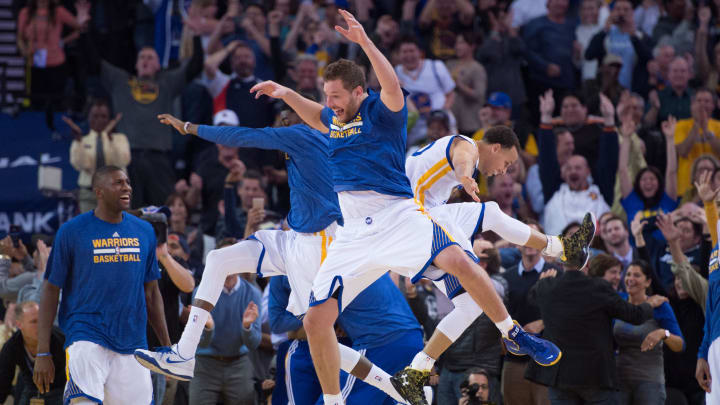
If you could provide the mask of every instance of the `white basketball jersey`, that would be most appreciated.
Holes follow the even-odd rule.
[[[415,198],[428,209],[440,205],[445,204],[451,195],[452,191],[460,185],[455,175],[450,155],[450,149],[455,138],[469,142],[475,147],[475,142],[466,136],[458,135],[452,135],[441,138],[418,150],[406,159],[406,172],[411,184]]]

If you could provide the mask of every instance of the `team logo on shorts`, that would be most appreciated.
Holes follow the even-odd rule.
[[[192,322],[195,323],[197,322],[198,316],[197,314],[193,316]]]

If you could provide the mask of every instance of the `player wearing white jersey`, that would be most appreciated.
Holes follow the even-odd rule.
[[[560,258],[565,265],[582,268],[588,259],[588,246],[595,233],[594,221],[591,214],[587,214],[579,231],[565,240],[559,237],[546,235],[503,213],[496,202],[445,204],[455,189],[462,187],[478,202],[477,187],[472,175],[483,162],[483,156],[487,156],[497,144],[495,138],[512,129],[500,126],[488,129],[484,139],[476,144],[472,139],[459,135],[451,135],[437,140],[413,153],[406,161],[406,171],[416,200],[425,207],[433,218],[452,234],[462,239],[461,247],[472,252],[472,242],[475,234],[486,231],[492,231],[511,243],[535,248],[542,251],[544,255]],[[397,373],[391,380],[402,395],[407,395],[406,399],[417,398],[435,361],[483,312],[453,277],[431,266],[424,275],[432,279],[435,274],[442,277],[434,281],[437,287],[451,298],[455,307],[439,324],[422,352],[418,353],[409,367]],[[507,347],[512,352],[514,347]]]

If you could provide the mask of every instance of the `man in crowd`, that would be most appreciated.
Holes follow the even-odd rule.
[[[398,50],[401,63],[395,67],[395,71],[404,89],[410,92],[410,98],[418,109],[420,117],[408,135],[407,144],[411,145],[421,142],[424,138],[430,112],[436,110],[450,111],[453,102],[455,83],[445,65],[442,61],[424,58],[417,39],[413,37],[407,36],[401,39],[398,45]]]
[[[605,243],[606,250],[622,263],[622,269],[621,278],[619,286],[619,291],[625,291],[624,275],[629,264],[634,260],[640,259],[637,249],[632,246],[629,239],[630,233],[627,227],[627,222],[614,214],[605,220],[602,230],[601,237]]]
[[[96,99],[91,104],[88,115],[88,120],[90,132],[83,136],[82,131],[69,117],[63,117],[64,121],[69,125],[73,133],[74,137],[70,150],[70,163],[79,172],[78,181],[78,203],[81,214],[95,208],[96,202],[94,193],[91,187],[91,179],[96,169],[108,165],[113,165],[124,169],[130,162],[131,152],[127,137],[123,134],[113,132],[121,117],[120,113],[111,121],[111,110],[108,101],[104,99]]]
[[[38,327],[38,340],[33,379],[41,394],[48,392],[55,378],[55,369],[51,349],[51,328],[57,311],[61,289],[63,293],[59,314],[59,325],[66,337],[68,381],[65,388],[64,400],[77,404],[104,403],[108,404],[151,403],[153,394],[150,373],[136,362],[131,353],[138,348],[146,348],[146,325],[148,320],[163,347],[170,344],[161,296],[157,281],[160,277],[156,256],[156,238],[151,224],[125,212],[130,206],[132,188],[125,172],[114,166],[106,166],[95,171],[92,183],[98,203],[96,210],[78,216],[61,226],[55,238],[42,289]]]
[[[531,289],[539,279],[540,275],[552,269],[559,269],[558,265],[547,262],[541,254],[540,250],[525,246],[519,246],[521,253],[521,260],[515,265],[507,269],[503,276],[507,281],[509,288],[507,294],[508,309],[512,317],[522,325],[524,329],[537,334],[542,333],[544,327],[538,306],[528,298]],[[523,378],[529,362],[529,358],[506,355],[502,373],[502,389],[504,405],[545,405],[549,404],[547,387]],[[543,228],[538,224],[532,224],[528,225],[537,231],[544,232]]]
[[[678,156],[677,185],[677,194],[682,196],[692,189],[692,165],[697,158],[706,154],[720,158],[720,121],[713,118],[713,113],[717,105],[717,95],[709,89],[700,88],[691,97],[691,118],[678,120],[675,131],[675,143]]]
[[[12,394],[12,387],[16,372],[16,368],[20,369],[17,382],[23,387],[14,401],[18,404],[29,404],[32,397],[38,396],[38,390],[33,382],[33,374],[32,365],[37,355],[39,305],[33,301],[19,302],[15,307],[16,324],[18,329],[3,346],[0,352],[0,401],[5,401],[8,396]],[[63,391],[66,383],[65,372],[66,359],[64,349],[65,337],[57,327],[53,327],[50,339],[50,352],[55,371],[54,380],[50,386],[49,392],[43,396],[46,405],[63,405]]]
[[[203,54],[200,36],[195,36],[193,47],[196,51],[190,59],[177,68],[165,71],[161,70],[157,52],[152,47],[143,47],[138,53],[136,64],[136,77],[100,58],[94,45],[88,45],[87,49],[92,65],[99,64],[100,78],[105,89],[110,95],[114,109],[127,118],[118,122],[117,131],[127,135],[131,150],[131,163],[128,169],[134,188],[132,206],[161,205],[172,189],[175,179],[173,163],[168,152],[172,149],[172,131],[158,123],[156,118],[158,114],[172,109],[174,100],[181,94],[185,86],[201,72],[203,63]],[[90,39],[84,40],[90,44]]]
[[[488,372],[485,370],[477,367],[469,370],[466,379],[462,385],[462,396],[458,402],[458,405],[468,405],[480,403],[486,403],[489,401],[491,393],[491,386],[489,380]]]
[[[562,168],[562,175],[563,183],[544,207],[544,217],[545,221],[543,225],[549,234],[559,234],[568,224],[581,221],[586,212],[591,212],[597,217],[610,210],[609,206],[600,191],[598,186],[589,182],[590,170],[587,160],[583,156],[575,155],[570,157]]]
[[[555,271],[548,271],[536,284],[534,295],[544,326],[543,336],[564,348],[563,360],[551,367],[537,367],[532,361],[525,376],[532,381],[548,386],[550,402],[554,405],[570,403],[591,403],[601,405],[616,405],[615,390],[617,383],[611,327],[614,317],[633,324],[640,324],[653,316],[653,310],[668,299],[658,295],[650,297],[648,301],[638,306],[628,303],[603,278],[591,278],[579,270],[567,268],[563,274],[553,278]]]
[[[691,98],[693,91],[689,86],[689,82],[692,77],[688,61],[682,57],[676,57],[670,64],[668,70],[668,86],[660,90],[653,90],[648,94],[649,109],[646,114],[644,120],[645,125],[649,127],[654,127],[660,122],[666,121],[669,116],[673,116],[679,120],[691,117]]]
[[[190,404],[214,405],[221,399],[227,404],[251,405],[255,403],[252,368],[248,355],[249,349],[256,349],[262,340],[259,304],[262,299],[260,292],[251,284],[236,273],[226,278],[219,300],[211,312],[211,316],[215,323],[215,329],[208,347],[199,347],[195,355],[195,377],[191,380],[189,390],[189,400]],[[220,248],[226,247],[220,244]]]
[[[250,88],[259,82],[254,73],[256,63],[255,54],[246,42],[236,41],[224,48],[224,54],[229,56],[232,74],[226,75],[218,69],[219,62],[223,61],[224,57],[209,61],[205,65],[206,86],[214,100],[214,111],[216,112],[227,109],[234,111],[237,115],[239,123],[244,126],[254,128],[259,128],[271,125],[273,121],[273,106],[271,100],[267,98],[261,98],[257,99],[249,93]]]
[[[568,7],[568,0],[547,0],[547,15],[536,18],[527,23],[522,32],[522,36],[527,48],[527,56],[529,72],[528,97],[531,112],[535,115],[537,103],[537,97],[548,89],[553,89],[559,98],[577,86],[575,61],[579,55],[579,48],[574,44],[577,21],[573,18],[567,15]]]

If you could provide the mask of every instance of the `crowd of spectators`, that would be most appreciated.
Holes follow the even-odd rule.
[[[474,248],[514,318],[527,330],[557,343],[565,353],[559,365],[542,369],[524,359],[505,354],[497,330],[485,315],[479,318],[438,361],[431,378],[437,405],[473,404],[477,400],[508,404],[620,403],[625,404],[703,404],[705,395],[695,376],[695,365],[702,337],[710,251],[716,243],[717,199],[720,177],[720,1],[670,0],[109,0],[16,0],[18,50],[28,61],[31,108],[46,111],[48,127],[54,132],[53,113],[62,113],[73,142],[68,155],[78,173],[77,198],[80,213],[95,207],[89,178],[102,165],[126,166],[133,188],[132,207],[165,206],[169,235],[157,254],[163,273],[162,291],[172,341],[177,340],[208,251],[246,237],[259,229],[280,228],[289,209],[289,187],[282,153],[214,145],[195,137],[182,137],[156,119],[159,113],[171,113],[193,123],[253,127],[288,125],[300,122],[295,114],[264,96],[257,99],[247,91],[261,80],[275,80],[321,102],[323,66],[342,57],[366,66],[370,90],[380,87],[364,53],[334,30],[340,7],[351,10],[393,65],[407,96],[409,111],[408,154],[441,137],[459,133],[480,141],[489,126],[506,125],[515,129],[524,150],[505,175],[477,179],[484,201],[496,201],[504,212],[550,234],[571,234],[588,210],[599,219],[590,264],[579,271],[567,270],[532,248],[512,246],[491,233],[478,235]],[[265,403],[276,385],[274,349],[295,335],[271,333],[266,280],[231,276],[212,316],[198,354],[195,378],[188,385],[154,377],[155,403]],[[22,353],[10,347],[32,346],[39,288],[53,236],[36,235],[23,241],[8,237],[0,241],[0,294],[6,309],[0,332],[0,401],[11,396],[24,405],[35,392]],[[429,283],[413,284],[396,279],[427,337],[453,305]],[[60,330],[52,332],[56,370],[63,370],[62,337]],[[59,373],[52,390],[61,388],[65,377]],[[49,393],[45,403],[62,400]]]

